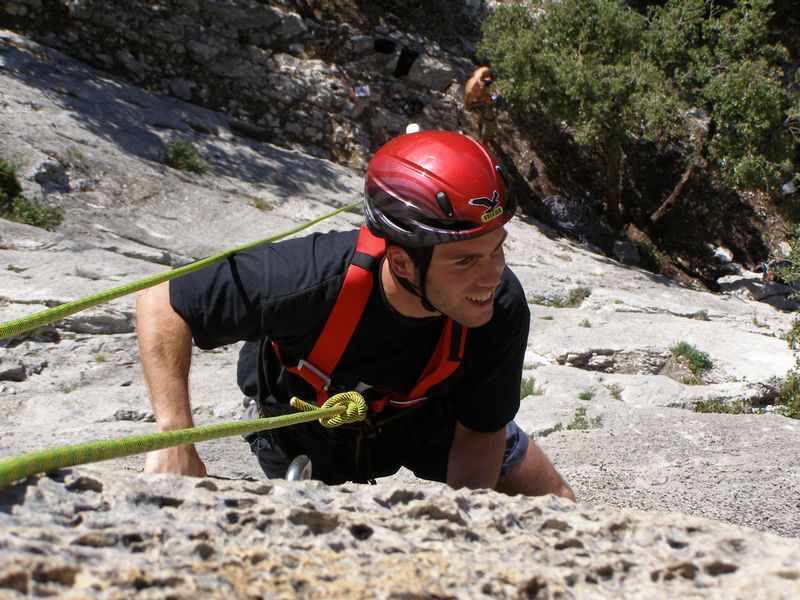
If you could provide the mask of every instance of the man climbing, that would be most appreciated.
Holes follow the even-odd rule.
[[[573,499],[573,493],[544,454],[513,421],[519,406],[519,391],[530,316],[523,288],[504,262],[505,223],[513,216],[517,205],[503,169],[483,146],[468,136],[445,131],[425,131],[396,137],[379,149],[370,161],[365,178],[364,211],[367,226],[358,231],[329,232],[267,245],[235,254],[226,261],[144,291],[137,297],[137,325],[143,373],[160,431],[193,426],[188,390],[192,340],[203,350],[244,340],[238,364],[238,383],[250,402],[247,417],[283,414],[292,395],[314,403],[338,391],[361,391],[370,406],[367,421],[328,429],[315,422],[250,435],[247,440],[268,477],[283,477],[294,456],[309,455],[315,478],[331,484],[390,476],[404,466],[421,478],[445,482],[455,488],[493,488],[509,494],[538,495],[552,493]],[[204,476],[207,471],[193,445],[149,453],[144,470]]]
[[[478,117],[478,129],[482,144],[488,144],[494,137],[497,128],[496,119],[495,96],[489,88],[495,79],[495,73],[487,65],[477,68],[465,85],[464,99],[466,109],[476,113]]]

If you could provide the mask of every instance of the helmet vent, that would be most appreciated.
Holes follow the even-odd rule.
[[[436,194],[435,199],[438,205],[448,218],[454,218],[454,213],[452,205],[446,193],[441,191]]]

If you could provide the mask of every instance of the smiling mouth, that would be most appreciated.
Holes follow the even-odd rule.
[[[488,302],[492,299],[494,293],[494,289],[482,295],[468,296],[467,295],[467,299],[473,302],[480,304],[484,304]]]

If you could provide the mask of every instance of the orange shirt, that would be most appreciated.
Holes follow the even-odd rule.
[[[490,91],[488,85],[484,84],[483,79],[491,77],[491,68],[484,66],[478,68],[473,74],[467,82],[465,86],[465,108],[470,109],[493,104]]]

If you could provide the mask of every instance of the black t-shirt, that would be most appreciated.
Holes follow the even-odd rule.
[[[238,366],[238,380],[243,393],[265,403],[287,403],[292,395],[314,402],[313,389],[301,378],[284,370],[269,341],[274,341],[281,349],[281,357],[289,366],[309,354],[336,300],[355,247],[358,231],[322,233],[261,246],[233,255],[226,260],[170,282],[170,300],[173,307],[189,324],[196,344],[204,350],[244,340]],[[431,402],[452,402],[457,420],[470,429],[485,432],[500,430],[518,411],[521,374],[530,321],[529,309],[521,285],[513,273],[506,267],[495,297],[494,317],[486,325],[468,330],[463,360],[457,371],[428,394]],[[407,318],[396,312],[384,299],[376,269],[375,284],[359,324],[331,378],[338,388],[353,389],[358,383],[407,394],[418,380],[440,338],[445,317]]]

